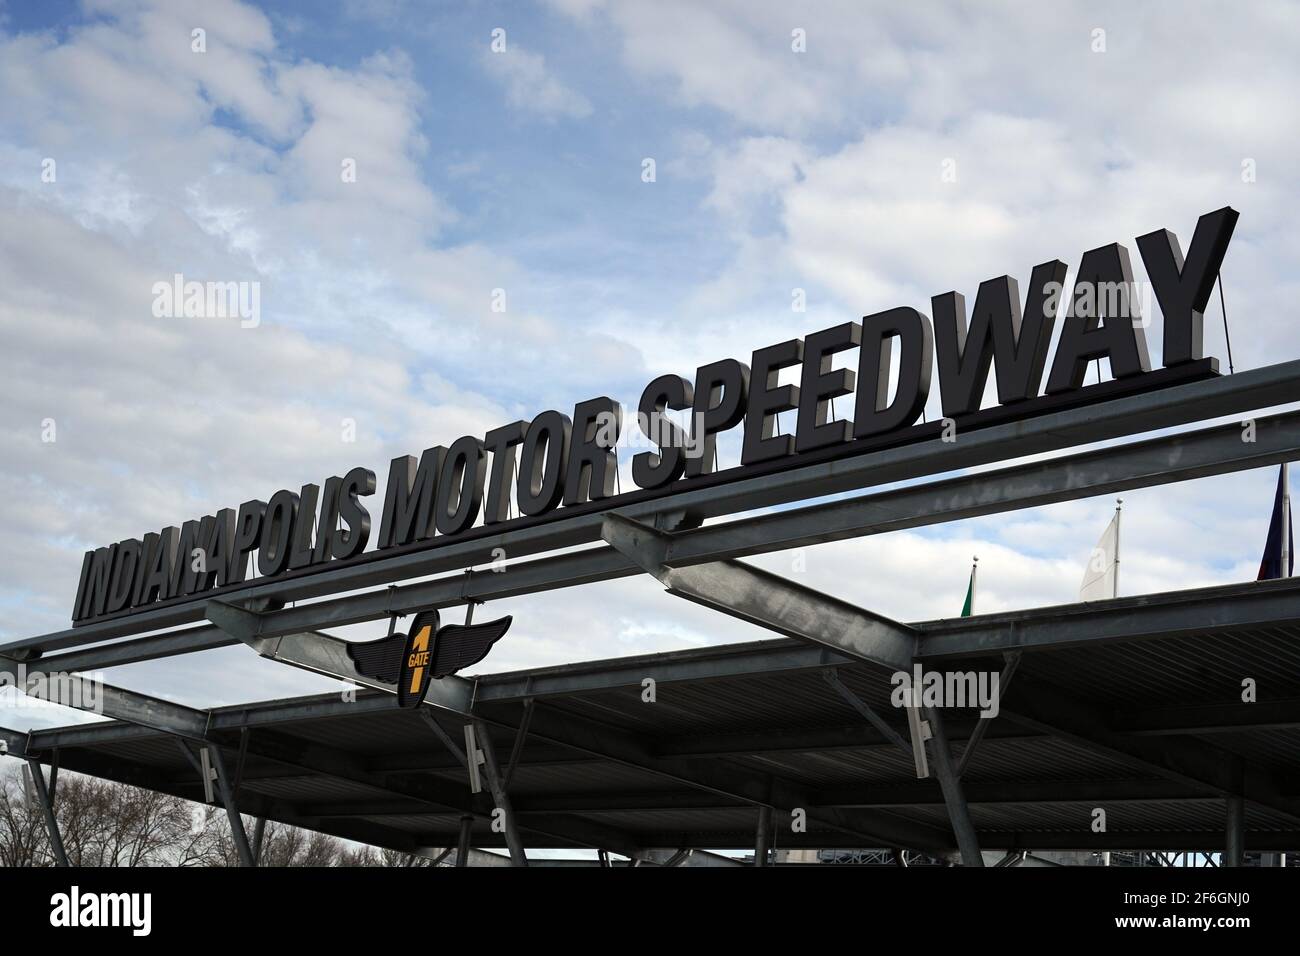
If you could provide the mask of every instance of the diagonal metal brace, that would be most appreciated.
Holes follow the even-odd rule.
[[[837,671],[832,668],[822,672],[823,679],[847,702],[855,709],[887,739],[901,748],[909,757],[913,756],[913,748],[901,735],[839,679]]]
[[[987,731],[994,718],[986,717],[977,721],[975,728],[969,737],[954,772],[958,778],[963,777],[973,753]],[[998,687],[998,696],[999,710],[1003,698],[1020,662],[1022,652],[1016,651],[1004,655],[1005,664],[999,676]]]
[[[70,865],[65,849],[54,809],[53,796],[47,785],[41,765],[37,759],[29,756],[27,758],[30,775],[37,798],[40,804],[51,851],[58,866],[66,868]]]
[[[733,559],[673,568],[664,563],[673,536],[618,514],[607,514],[602,521],[602,538],[617,550],[664,584],[668,592],[779,633],[833,647],[857,658],[898,670],[911,669],[917,636],[915,629],[774,574]]]
[[[433,715],[425,708],[418,708],[417,712],[452,755],[459,761],[462,766],[468,766],[466,753],[441,726]]]
[[[508,763],[504,772],[503,785],[508,788],[523,752],[535,707],[535,701],[531,697],[524,700],[524,714],[518,728]]]

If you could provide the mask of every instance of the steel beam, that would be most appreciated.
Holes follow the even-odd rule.
[[[1245,761],[1238,755],[1232,755],[1228,763],[1232,792],[1228,793],[1225,800],[1225,824],[1223,866],[1236,868],[1243,866],[1245,850],[1245,802],[1243,796],[1244,789],[1247,784]]]
[[[16,686],[22,678],[26,679],[25,689],[32,697],[75,709],[165,731],[183,737],[202,738],[207,727],[207,713],[77,675],[53,673],[44,662],[29,664],[0,657],[0,672],[8,676]],[[58,680],[42,682],[38,678],[58,677]],[[69,692],[66,696],[57,692],[65,688]]]
[[[687,734],[656,738],[653,745],[658,755],[710,760],[717,757],[847,751],[858,752],[899,747],[894,734],[887,737],[878,729],[868,724],[851,724],[792,729],[760,727],[738,732]],[[947,724],[950,742],[967,741],[984,721],[977,719],[950,720]],[[1027,740],[1042,739],[1043,735],[1008,725],[995,730],[992,735],[999,740]],[[911,757],[909,744],[904,740],[902,749]]]
[[[963,792],[969,805],[1011,807],[1050,804],[1142,803],[1146,802],[1165,803],[1183,802],[1212,803],[1219,799],[1209,788],[1165,779],[1136,778],[1113,780],[1013,780],[989,782],[962,781]],[[943,794],[928,782],[910,782],[832,787],[818,791],[817,798],[822,805],[883,808],[944,805]]]
[[[53,794],[47,786],[42,767],[36,759],[28,757],[28,767],[42,812],[46,831],[52,854],[58,866],[67,868],[70,864],[67,857],[55,812]]]
[[[239,641],[212,625],[204,625],[169,632],[85,647],[57,654],[39,657],[43,667],[62,672],[83,672],[133,664],[236,645]],[[24,659],[24,654],[16,654],[17,659]]]
[[[791,637],[802,638],[842,651],[856,658],[898,670],[910,670],[917,633],[904,625],[768,572],[733,560],[674,568],[664,565],[671,536],[618,514],[606,514],[602,534],[610,544],[664,584],[670,593]]]
[[[256,866],[255,858],[248,841],[236,798],[236,791],[230,776],[219,745],[214,744],[208,748],[213,757],[217,774],[217,780],[223,806],[227,814],[234,843],[240,859],[241,866],[252,867]]]
[[[958,442],[916,441],[848,457],[750,476],[721,473],[662,498],[631,500],[619,509],[630,517],[649,520],[662,511],[684,511],[700,517],[715,517],[998,462],[1011,457],[1031,455],[1294,401],[1300,362],[1291,362],[1210,380],[1190,383],[965,431]],[[502,531],[482,529],[456,540],[435,539],[435,543],[393,555],[374,554],[351,564],[259,582],[78,627],[13,642],[0,647],[0,654],[35,653],[199,622],[208,596],[245,602],[268,599],[284,603],[370,587],[491,562],[498,549],[517,557],[595,542],[601,532],[603,502],[590,509],[561,509],[543,521],[519,524]],[[1239,464],[1225,471],[1271,463],[1268,454],[1254,455],[1252,464]],[[1168,469],[1167,458],[1163,472],[1146,483],[1160,483]],[[475,596],[463,594],[451,603],[461,603]]]
[[[1006,718],[1020,725],[1073,742],[1087,749],[1123,760],[1131,764],[1194,787],[1204,787],[1224,797],[1246,793],[1252,801],[1271,808],[1295,820],[1300,820],[1300,801],[1285,795],[1271,775],[1252,767],[1239,774],[1233,773],[1235,755],[1192,738],[1126,736],[1112,729],[1103,714],[1071,697],[1059,688],[1041,684],[1022,675],[1000,710]]]
[[[664,561],[668,564],[704,563],[762,552],[924,525],[1261,466],[1300,457],[1300,417],[1294,413],[1258,420],[1257,442],[1241,442],[1239,426],[1222,426],[844,500],[774,513],[673,535]],[[459,574],[423,583],[333,599],[282,610],[262,618],[262,637],[368,621],[427,607],[500,599],[631,575],[641,570],[631,561],[608,547],[506,565],[506,572],[487,571]],[[60,670],[108,666],[230,645],[231,637],[213,628],[199,627],[176,633],[145,637],[58,657]],[[70,638],[99,624],[8,646],[15,657],[61,646],[59,635]],[[935,654],[948,653],[940,640],[931,643]],[[984,654],[998,642],[966,651]]]
[[[368,767],[374,771],[435,772],[455,771],[464,768],[463,738],[456,754],[441,754],[435,749],[369,755],[366,762]],[[532,751],[533,757],[527,762],[530,768],[568,768],[580,769],[591,765],[591,759],[554,744],[540,743]],[[422,708],[416,711],[433,717],[433,708]]]
[[[968,805],[1013,807],[1047,804],[1146,803],[1183,803],[1216,804],[1221,800],[1205,787],[1192,787],[1168,780],[1138,778],[1115,780],[1016,780],[980,783],[962,782]],[[512,806],[525,825],[532,815],[581,814],[600,812],[631,812],[640,813],[727,810],[748,806],[739,800],[695,789],[674,788],[611,793],[605,792],[548,793],[512,795]],[[903,783],[875,783],[827,788],[814,791],[815,806],[851,809],[884,809],[944,805],[942,791],[929,782]],[[303,818],[404,816],[428,812],[410,800],[386,795],[372,799],[304,804],[297,809]]]
[[[640,686],[644,678],[651,677],[659,684],[678,682],[702,682],[822,669],[829,666],[858,664],[857,660],[849,655],[799,640],[765,640],[759,641],[575,664],[479,677],[476,699],[483,702],[520,701],[529,697],[540,699]]]
[[[1219,634],[1234,629],[1251,629],[1295,623],[1297,602],[1300,597],[1300,577],[1296,577],[1169,592],[919,624],[918,658],[932,662],[942,658],[979,656],[990,657],[1017,650],[1040,651],[1086,645]]]
[[[1225,828],[1223,866],[1228,867],[1240,867],[1244,858],[1244,837],[1245,819],[1244,798],[1239,795],[1229,795],[1225,801]]]
[[[923,707],[924,712],[932,732],[932,737],[928,742],[947,811],[965,867],[983,867],[984,863],[978,839],[951,753],[944,729],[941,710],[935,707]]]
[[[1117,716],[1113,724],[1116,730],[1126,734],[1155,736],[1188,734],[1196,736],[1239,733],[1250,730],[1292,730],[1300,728],[1300,698],[1245,703],[1239,700],[1226,704],[1210,704],[1153,708]]]
[[[964,656],[991,656],[1019,649],[1034,651],[1099,642],[1170,638],[1292,624],[1300,591],[1300,577],[1251,582],[1061,606],[907,625],[919,633],[918,656],[925,661]],[[660,682],[718,679],[797,669],[815,669],[853,663],[855,658],[845,653],[793,642],[766,641],[605,661],[586,662],[530,671],[479,677],[479,699],[518,699],[632,686],[648,675]],[[53,672],[96,666],[97,648],[41,659],[39,668]],[[284,651],[338,639],[310,632],[290,634]],[[276,631],[283,611],[263,614],[259,633]],[[203,646],[237,643],[238,639],[212,628],[223,635],[218,643],[203,639]],[[0,658],[0,666],[12,674],[19,662]],[[142,638],[122,645],[146,643],[155,638]],[[1249,719],[1244,709],[1234,720]],[[1261,715],[1269,705],[1255,705]]]
[[[944,850],[952,846],[952,834],[929,825],[915,824],[892,815],[817,807],[814,793],[780,778],[767,776],[723,760],[697,761],[657,756],[649,743],[615,730],[606,725],[574,716],[539,704],[534,708],[530,733],[538,738],[572,747],[578,750],[754,806],[767,805],[787,810],[805,808],[808,818],[833,828],[859,834],[869,834],[884,844]],[[519,719],[499,705],[477,707],[476,712],[498,725],[517,730]]]
[[[503,784],[503,777],[487,727],[483,722],[477,720],[472,723],[475,740],[484,757],[484,769],[495,806],[495,810],[500,812],[504,819],[504,831],[513,866],[526,867],[528,863],[508,792]]]
[[[982,845],[987,849],[1010,850],[1015,849],[1034,850],[1121,851],[1179,851],[1215,854],[1223,851],[1223,830],[1217,828],[1189,830],[1111,830],[1107,832],[1042,830],[1015,831],[1011,830],[980,830]],[[1285,850],[1300,845],[1300,830],[1251,830],[1252,851]]]
[[[468,867],[472,836],[473,816],[465,815],[460,818],[459,835],[455,863],[455,867]]]
[[[256,819],[251,848],[254,866],[260,866],[261,862],[263,845],[266,823],[266,818],[259,815]]]
[[[772,829],[772,808],[764,805],[758,808],[754,849],[754,866],[759,867],[765,867],[769,866],[770,844]]]
[[[1263,467],[1300,457],[1300,412],[1258,418],[1255,442],[1244,442],[1239,424],[1221,425],[907,486],[898,489],[755,516],[674,534],[664,562],[671,565],[713,561],[961,520]],[[1007,457],[1018,457],[1029,452],[1014,451]]]

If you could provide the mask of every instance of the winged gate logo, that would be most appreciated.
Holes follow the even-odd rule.
[[[439,612],[435,609],[418,613],[408,634],[398,632],[378,640],[348,644],[348,652],[359,673],[367,677],[397,685],[399,707],[415,707],[422,701],[432,679],[447,676],[484,659],[494,644],[506,633],[512,622],[512,615],[479,624],[440,626]]]

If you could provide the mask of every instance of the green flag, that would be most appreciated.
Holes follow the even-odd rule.
[[[968,589],[961,614],[962,618],[972,616],[974,608],[975,596],[977,563],[973,563],[968,586]]]

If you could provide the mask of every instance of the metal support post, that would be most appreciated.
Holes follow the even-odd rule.
[[[1239,793],[1227,796],[1226,803],[1225,847],[1223,866],[1228,867],[1241,867],[1244,854],[1244,799]]]
[[[502,775],[486,725],[482,722],[475,720],[472,725],[477,743],[484,756],[484,766],[490,790],[497,810],[503,812],[505,828],[505,836],[513,866],[527,866],[528,862],[508,794],[502,782]]]
[[[1239,757],[1233,757],[1230,764],[1231,792],[1226,796],[1225,819],[1225,835],[1223,865],[1227,867],[1242,867],[1245,848],[1244,844],[1245,810],[1244,796],[1245,762]]]
[[[47,785],[39,762],[32,758],[27,758],[36,794],[44,815],[45,825],[51,849],[58,866],[65,867],[70,866],[65,850],[54,811],[53,794]]]
[[[219,747],[214,744],[208,748],[217,772],[217,780],[222,802],[226,810],[232,831],[232,835],[240,860],[241,866],[252,867],[256,865],[235,800],[234,791]]]
[[[930,742],[935,762],[936,770],[955,837],[965,866],[982,867],[984,864],[975,829],[970,819],[969,810],[960,781],[956,774],[939,708],[925,707],[925,713],[933,735]]]
[[[772,824],[772,808],[762,804],[758,810],[758,819],[756,832],[754,866],[765,867],[769,865],[770,845],[770,839]]]
[[[251,850],[254,864],[260,866],[263,844],[263,840],[266,822],[265,817],[258,817],[256,820],[252,842]]]
[[[460,829],[455,863],[455,867],[467,867],[469,854],[471,849],[472,829],[474,819],[473,815],[463,815],[460,819]]]

